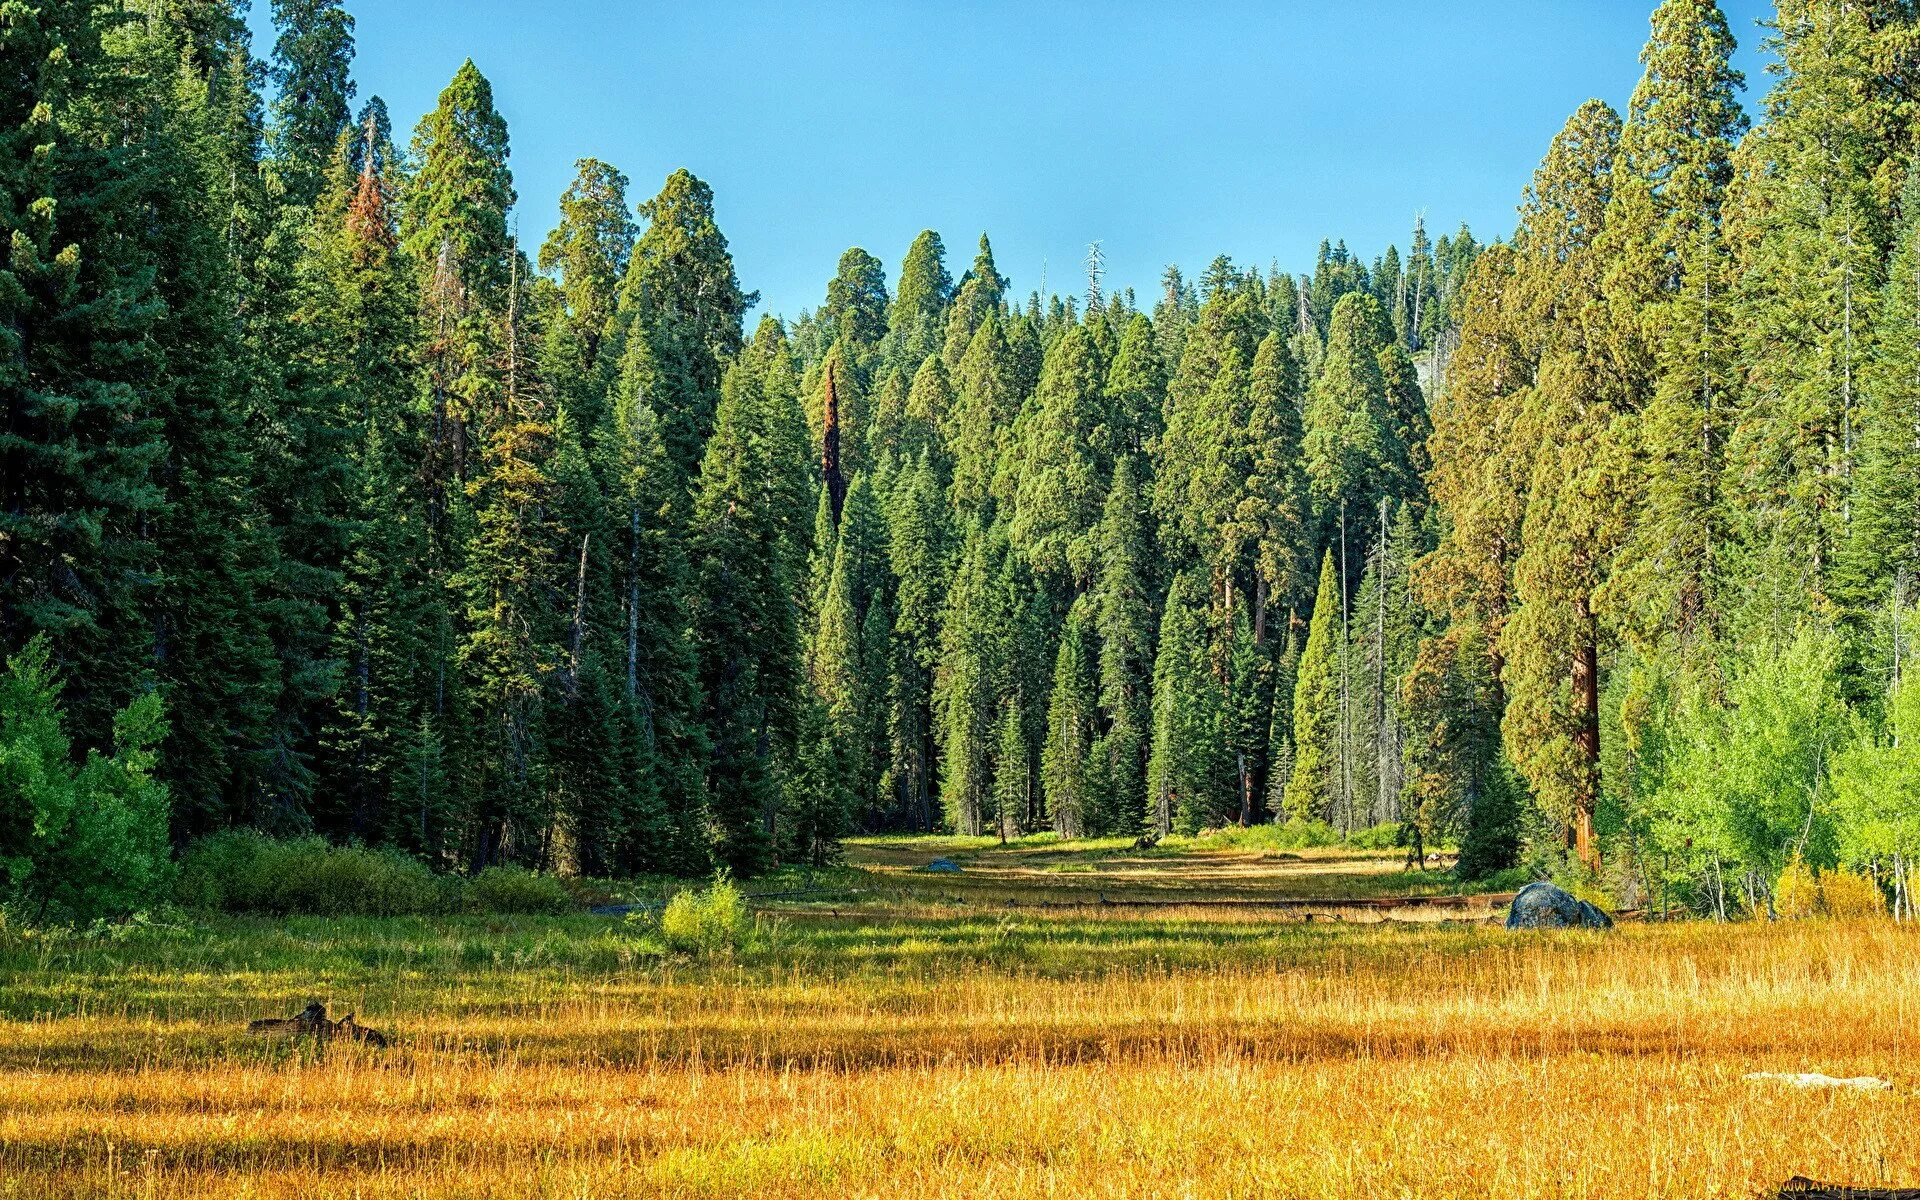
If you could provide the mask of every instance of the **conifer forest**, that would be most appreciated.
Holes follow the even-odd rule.
[[[808,311],[761,314],[716,216],[726,200],[688,169],[645,181],[586,157],[545,236],[520,236],[508,130],[483,71],[469,61],[417,122],[355,87],[354,21],[337,0],[270,0],[277,40],[255,47],[237,0],[0,0],[0,651],[0,897],[79,916],[133,912],[167,888],[179,854],[222,830],[394,849],[449,875],[504,865],[601,880],[831,866],[856,835],[1153,837],[1273,823],[1344,839],[1380,829],[1412,857],[1445,843],[1469,880],[1517,868],[1603,890],[1628,907],[1764,910],[1795,863],[1867,874],[1907,913],[1920,837],[1920,357],[1920,9],[1908,0],[1779,0],[1768,79],[1743,79],[1716,0],[1661,0],[1626,111],[1588,101],[1541,152],[1510,229],[1409,229],[1371,261],[1339,241],[1170,267],[1152,290],[1113,286],[1094,243],[1066,295],[1021,290],[997,267],[988,229],[845,250]]]

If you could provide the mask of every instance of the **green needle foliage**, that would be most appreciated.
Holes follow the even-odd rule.
[[[1395,830],[1413,855],[1453,842],[1465,876],[1523,867],[1703,911],[1760,910],[1785,863],[1912,874],[1913,611],[1920,588],[1920,146],[1920,16],[1897,0],[1780,0],[1768,45],[1779,67],[1750,129],[1732,28],[1714,0],[1660,0],[1625,115],[1590,100],[1545,148],[1509,236],[1412,233],[1369,262],[1337,238],[1299,248],[1301,274],[1226,258],[1169,269],[1144,299],[1106,277],[1097,247],[1084,282],[1019,295],[984,235],[957,279],[938,231],[922,231],[893,265],[856,246],[839,256],[816,309],[753,328],[711,186],[676,169],[639,205],[617,165],[581,158],[549,235],[522,245],[503,108],[477,64],[463,63],[401,149],[377,96],[355,113],[354,22],[340,0],[273,0],[271,57],[255,59],[238,0],[0,3],[0,544],[0,650],[7,652],[0,842],[7,900],[73,916],[121,914],[156,898],[172,848],[215,832],[358,844],[444,872],[751,874],[785,862],[829,863],[852,831],[1138,833],[1283,819]]]

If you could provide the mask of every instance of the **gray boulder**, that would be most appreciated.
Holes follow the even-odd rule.
[[[959,873],[962,869],[959,864],[950,859],[944,858],[939,858],[928,863],[921,869],[928,872],[945,873]]]
[[[1613,920],[1597,907],[1549,883],[1536,881],[1522,889],[1512,903],[1506,922],[1507,929],[1574,928],[1607,929],[1613,926]]]

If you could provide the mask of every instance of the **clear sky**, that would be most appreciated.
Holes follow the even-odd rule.
[[[1518,195],[1554,132],[1582,100],[1597,95],[1625,110],[1654,0],[1266,0],[1016,0],[853,2],[838,0],[346,0],[357,21],[359,97],[384,96],[402,141],[466,56],[489,77],[511,130],[521,236],[534,249],[552,224],[576,158],[598,156],[630,175],[636,202],[682,165],[712,184],[744,288],[761,291],[765,310],[791,315],[818,304],[842,250],[860,244],[885,261],[891,279],[911,238],[924,227],[941,231],[957,276],[985,230],[1018,294],[1040,286],[1077,294],[1088,242],[1103,242],[1110,289],[1132,286],[1148,298],[1169,261],[1195,272],[1219,252],[1244,263],[1307,270],[1321,238],[1341,238],[1367,259],[1406,236],[1418,211],[1437,235],[1467,221],[1483,239],[1510,231]],[[1772,11],[1766,0],[1724,0],[1755,106],[1768,84],[1756,21]],[[256,50],[271,52],[269,0],[255,0]]]

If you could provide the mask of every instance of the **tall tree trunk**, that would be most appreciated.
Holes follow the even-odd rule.
[[[1597,633],[1589,599],[1583,596],[1575,603],[1580,642],[1575,650],[1571,682],[1577,708],[1575,742],[1580,774],[1573,817],[1573,847],[1583,865],[1596,872],[1600,865],[1594,837],[1593,819],[1600,778],[1600,753]]]

